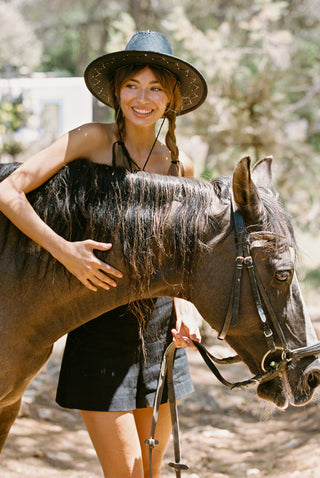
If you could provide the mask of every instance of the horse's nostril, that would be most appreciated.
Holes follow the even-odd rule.
[[[320,372],[310,372],[307,379],[308,385],[309,385],[311,389],[313,389],[320,385]]]

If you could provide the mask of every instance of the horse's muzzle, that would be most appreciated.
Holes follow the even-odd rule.
[[[259,397],[265,400],[273,402],[278,408],[285,409],[290,404],[294,406],[301,406],[306,404],[312,399],[315,390],[320,384],[320,361],[314,356],[314,360],[306,366],[303,360],[295,361],[283,370],[279,376],[268,382],[260,383],[257,389],[257,393]]]

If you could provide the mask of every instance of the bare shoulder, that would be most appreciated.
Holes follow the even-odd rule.
[[[184,170],[184,175],[187,177],[194,177],[194,166],[192,161],[189,156],[187,156],[184,152],[180,150],[179,153],[179,159],[181,162],[183,166]]]
[[[97,123],[88,123],[80,126],[71,131],[72,135],[80,140],[82,139],[89,142],[90,145],[93,141],[93,145],[99,146],[106,143],[111,142],[113,134],[113,124]]]
[[[84,124],[75,129],[70,132],[70,141],[75,145],[75,149],[78,153],[77,156],[79,156],[79,152],[81,152],[81,156],[95,162],[106,162],[104,158],[105,158],[109,155],[107,154],[115,140],[114,128],[114,124],[96,123],[87,123],[89,124]]]

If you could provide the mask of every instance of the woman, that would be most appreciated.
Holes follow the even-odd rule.
[[[198,107],[205,100],[207,89],[205,79],[193,66],[174,56],[168,40],[156,31],[136,32],[124,51],[105,55],[93,61],[86,69],[85,78],[88,88],[100,100],[115,109],[115,122],[111,124],[87,124],[69,132],[31,158],[0,184],[0,209],[22,231],[47,250],[86,286],[94,292],[99,287],[106,289],[117,286],[116,279],[121,280],[122,273],[94,256],[93,250],[108,251],[112,245],[89,240],[70,243],[58,235],[40,219],[26,199],[26,194],[42,184],[66,164],[80,157],[85,157],[94,162],[157,173],[193,175],[192,161],[177,149],[174,131],[176,115],[186,113]],[[80,409],[106,478],[141,478],[149,476],[148,465],[148,449],[143,443],[150,433],[152,408],[161,357],[169,339],[170,328],[177,347],[193,346],[191,339],[200,341],[200,334],[192,316],[192,305],[180,299],[175,299],[176,326],[170,322],[172,315],[172,299],[159,298],[144,331],[140,330],[138,322],[127,309],[123,307],[96,319],[69,334],[61,370],[57,400],[62,406]],[[170,434],[170,416],[168,404],[162,403],[156,437],[160,443],[155,450],[153,462],[153,477],[160,477],[161,462]],[[192,390],[184,349],[178,349],[175,367],[175,381],[178,399]],[[167,117],[169,124],[165,146],[155,135],[156,122]]]

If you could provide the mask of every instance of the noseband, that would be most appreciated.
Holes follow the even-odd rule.
[[[270,381],[281,373],[290,361],[304,357],[315,356],[320,355],[320,342],[313,345],[294,349],[290,349],[287,343],[285,336],[268,297],[261,280],[257,272],[251,252],[250,236],[248,232],[242,215],[236,205],[233,198],[231,198],[231,209],[235,232],[235,239],[237,250],[233,283],[227,314],[221,330],[218,335],[219,339],[223,340],[227,335],[231,325],[236,326],[238,322],[242,269],[246,266],[249,276],[252,293],[259,318],[262,325],[263,333],[269,348],[263,357],[261,363],[261,372],[248,380],[235,383],[230,383],[223,378],[215,366],[213,362],[220,364],[228,364],[242,361],[239,356],[228,357],[223,359],[218,359],[209,353],[202,344],[196,342],[194,343],[206,363],[221,383],[231,388],[242,388],[252,384]]]

